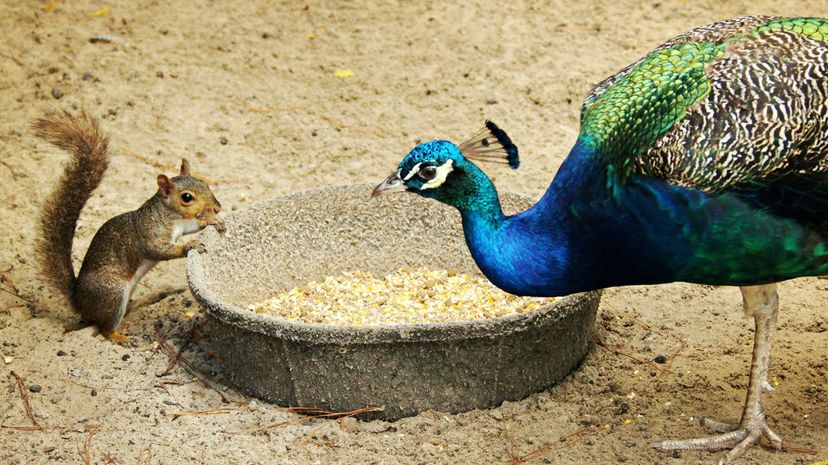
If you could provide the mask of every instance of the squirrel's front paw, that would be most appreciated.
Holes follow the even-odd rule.
[[[224,222],[221,220],[217,219],[212,223],[215,229],[219,234],[223,236],[226,232],[226,228]]]
[[[186,255],[189,251],[193,250],[201,254],[203,254],[207,252],[206,246],[199,241],[195,240],[190,241],[184,245],[184,250]]]

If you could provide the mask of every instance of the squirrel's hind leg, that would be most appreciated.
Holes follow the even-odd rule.
[[[73,298],[76,308],[81,314],[84,320],[93,323],[97,326],[104,337],[114,342],[124,345],[129,344],[129,338],[116,331],[126,312],[131,290],[130,281],[121,280],[111,275],[104,275],[100,274],[96,276],[82,276],[86,279],[79,279]]]

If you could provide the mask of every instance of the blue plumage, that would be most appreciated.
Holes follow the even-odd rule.
[[[513,216],[503,215],[493,183],[471,160],[494,161],[518,167],[517,149],[503,130],[488,121],[485,132],[460,145],[438,140],[415,147],[401,162],[396,172],[376,188],[373,195],[404,189],[454,206],[461,214],[466,242],[480,270],[499,288],[518,295],[555,296],[613,286],[662,283],[674,281],[741,286],[746,313],[756,320],[754,358],[742,420],[729,432],[708,438],[657,443],[657,449],[732,449],[721,464],[736,458],[763,436],[779,448],[782,440],[766,424],[761,401],[778,306],[775,283],[789,278],[828,274],[828,100],[828,19],[748,17],[719,22],[676,37],[637,62],[600,83],[584,100],[579,138],[544,195],[531,209]]]

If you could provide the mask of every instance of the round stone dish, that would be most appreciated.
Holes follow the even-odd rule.
[[[350,327],[304,323],[256,314],[244,309],[248,304],[306,283],[351,270],[364,270],[382,276],[403,267],[425,267],[480,274],[465,245],[459,214],[450,207],[406,193],[370,199],[371,184],[323,188],[256,203],[227,217],[224,239],[211,229],[201,235],[207,254],[189,253],[187,270],[191,291],[208,316],[207,328],[222,371],[235,385],[252,396],[284,406],[318,407],[334,411],[347,411],[372,406],[384,409],[367,417],[393,420],[430,409],[452,413],[496,406],[507,400],[518,400],[556,384],[578,366],[589,348],[600,291],[553,299],[539,310],[495,319],[447,324],[417,324]],[[528,198],[513,194],[501,195],[505,211],[514,212],[531,204]]]

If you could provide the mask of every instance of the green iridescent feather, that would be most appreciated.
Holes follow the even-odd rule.
[[[635,157],[647,150],[657,138],[669,130],[686,115],[687,108],[707,96],[710,90],[710,83],[705,73],[705,65],[720,56],[724,50],[724,46],[706,42],[689,42],[656,51],[633,68],[598,97],[586,102],[582,118],[581,138],[606,157],[619,175],[624,176],[631,170]]]
[[[815,40],[828,40],[828,19],[818,18],[786,18],[772,21],[755,28],[753,32],[759,34],[769,31],[778,31],[782,30],[796,32]]]

